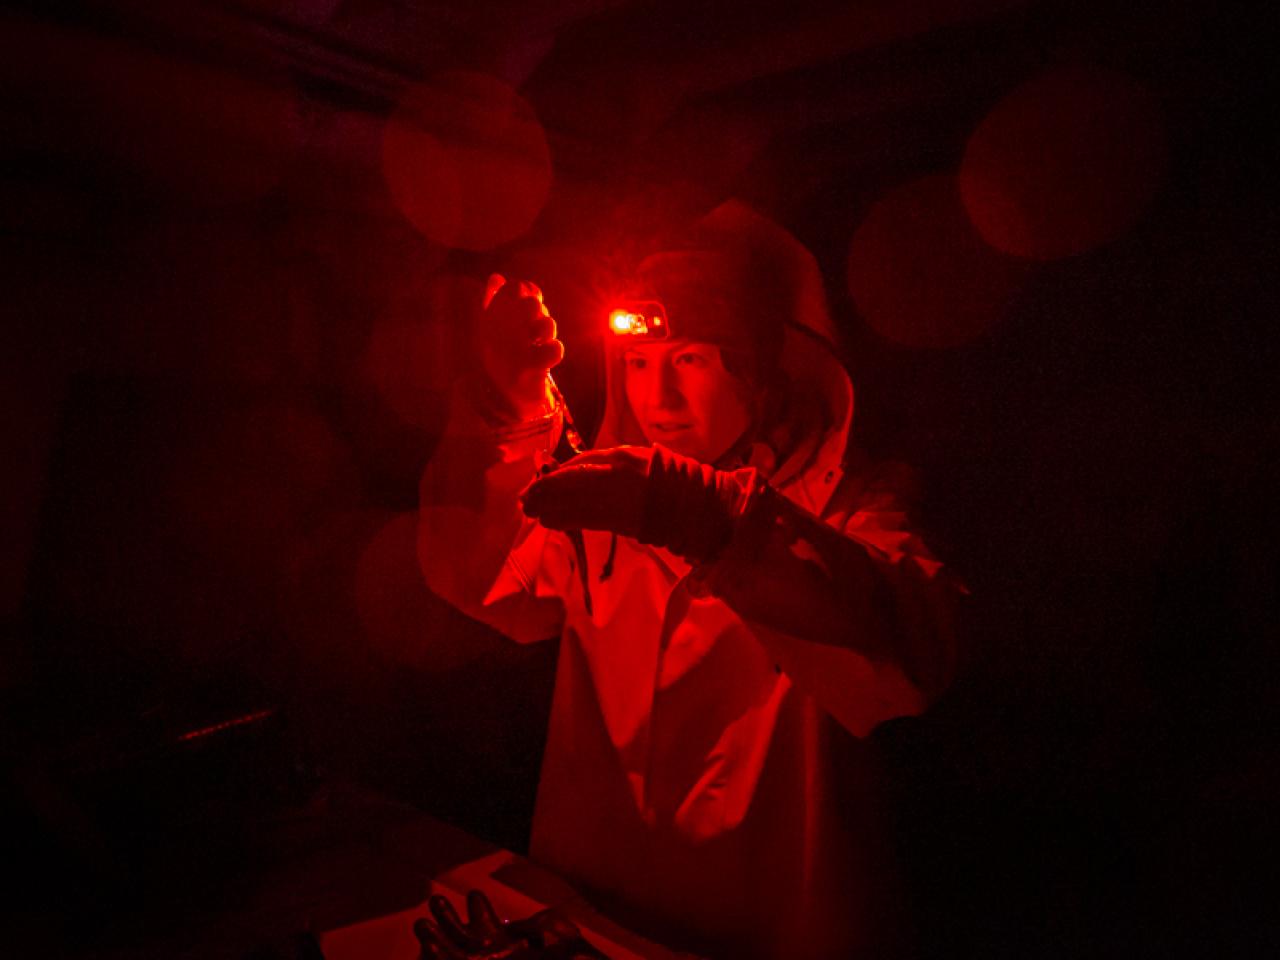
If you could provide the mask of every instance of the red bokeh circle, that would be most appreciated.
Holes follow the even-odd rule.
[[[999,320],[1026,273],[1027,266],[990,248],[977,234],[961,206],[954,177],[935,175],[901,185],[873,205],[852,238],[847,267],[848,289],[863,319],[882,336],[896,343],[916,348],[945,348],[959,346],[980,336]]]
[[[397,208],[427,239],[446,247],[474,250],[491,249],[525,234],[543,208],[551,185],[551,160],[545,134],[529,104],[509,85],[483,74],[457,71],[445,73],[409,90],[385,125],[382,143],[383,174]]]
[[[1037,76],[1002,99],[970,136],[958,176],[964,205],[977,230],[991,245],[1004,252],[1036,260],[1050,260],[1082,253],[1125,234],[1139,220],[1159,188],[1165,164],[1166,146],[1163,126],[1156,101],[1141,84],[1123,74],[1097,67],[1059,67]]]

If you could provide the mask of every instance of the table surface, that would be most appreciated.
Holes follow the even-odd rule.
[[[291,939],[305,930],[319,939],[327,960],[418,960],[418,944],[412,933],[413,919],[424,914],[427,897],[442,893],[465,913],[463,897],[470,888],[484,891],[504,919],[524,918],[546,907],[555,907],[579,925],[587,939],[614,960],[674,960],[692,955],[674,952],[629,931],[602,914],[563,880],[532,862],[418,810],[349,785],[323,790],[304,809],[285,812],[256,828],[267,850],[261,858],[262,867],[234,879],[233,888],[213,908],[191,903],[180,909],[151,911],[147,929],[122,937],[113,949],[93,951],[104,960],[188,960],[292,957]]]

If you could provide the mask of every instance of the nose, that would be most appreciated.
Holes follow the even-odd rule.
[[[684,397],[680,387],[677,372],[670,362],[662,362],[657,365],[656,373],[650,380],[648,402],[651,408],[657,410],[678,410],[684,406]]]

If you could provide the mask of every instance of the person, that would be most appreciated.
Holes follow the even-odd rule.
[[[862,738],[886,719],[921,713],[955,671],[955,603],[964,590],[907,525],[902,468],[870,465],[849,445],[855,394],[837,355],[817,264],[789,232],[738,202],[707,214],[680,246],[647,256],[635,272],[638,305],[615,311],[606,349],[605,408],[593,448],[557,464],[550,456],[571,426],[549,373],[564,355],[554,319],[535,284],[491,277],[477,339],[479,375],[462,381],[446,434],[422,477],[418,551],[428,586],[463,611],[524,643],[558,635],[561,647],[529,853],[618,915],[673,944],[713,956],[828,957],[886,954],[892,869],[876,819],[874,763]]]

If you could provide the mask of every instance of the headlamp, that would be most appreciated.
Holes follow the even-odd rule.
[[[648,300],[621,303],[610,312],[608,324],[611,333],[629,341],[658,341],[668,339],[672,336],[669,319],[662,304],[657,301]]]

